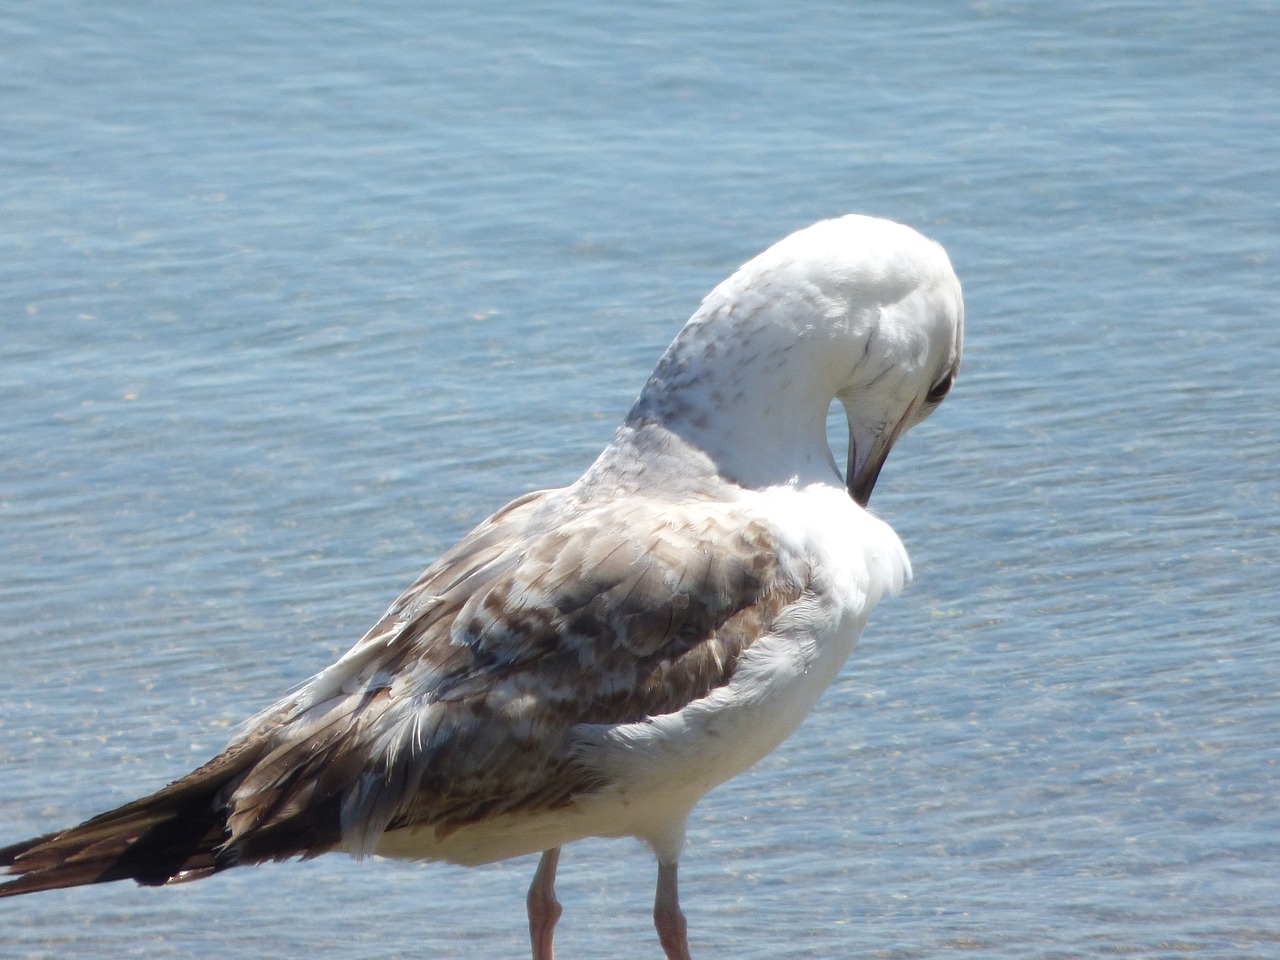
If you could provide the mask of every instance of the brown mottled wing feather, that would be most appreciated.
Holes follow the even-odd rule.
[[[568,738],[577,723],[623,723],[678,710],[729,680],[743,652],[804,589],[779,574],[777,546],[768,527],[725,505],[704,500],[573,502],[557,492],[524,498],[493,517],[435,564],[348,655],[264,719],[275,745],[232,795],[232,843],[248,842],[338,795],[344,844],[355,851],[372,850],[384,828],[426,823],[442,830],[506,812],[554,807],[600,785],[572,759]]]
[[[573,760],[569,744],[574,725],[629,722],[678,710],[730,680],[742,654],[805,586],[781,575],[770,529],[727,506],[693,494],[680,503],[643,500],[570,501],[568,492],[558,491],[522,497],[486,521],[430,568],[351,651],[301,689],[249,723],[222,755],[163,790],[67,830],[0,849],[0,863],[20,876],[0,886],[0,895],[127,878],[150,884],[192,879],[241,863],[323,853],[340,845],[355,852],[372,850],[386,827],[430,825],[441,831],[506,812],[553,808],[601,785]]]

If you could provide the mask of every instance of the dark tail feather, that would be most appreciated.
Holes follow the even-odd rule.
[[[0,866],[16,877],[0,884],[0,897],[126,879],[148,886],[198,879],[235,865],[240,857],[223,847],[229,838],[225,799],[259,756],[258,749],[233,748],[161,790],[71,828],[0,848]]]

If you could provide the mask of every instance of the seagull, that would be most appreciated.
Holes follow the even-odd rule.
[[[935,409],[953,385],[961,359],[963,316],[961,288],[943,248],[904,224],[852,214],[802,228],[749,261],[712,291],[670,345],[612,440],[581,478],[564,488],[525,494],[500,509],[439,558],[343,657],[241,727],[222,754],[161,790],[64,830],[0,848],[4,896],[125,879],[156,886],[199,879],[233,867],[331,852],[477,865],[535,853],[542,855],[526,898],[533,960],[553,960],[553,930],[562,911],[554,887],[561,846],[589,836],[639,838],[658,860],[653,920],[667,960],[690,960],[686,923],[678,900],[677,869],[690,810],[707,791],[755,764],[794,732],[845,662],[873,607],[910,580],[910,560],[894,531],[865,508],[893,443]],[[827,412],[837,399],[848,420],[848,461],[843,477],[826,440]]]

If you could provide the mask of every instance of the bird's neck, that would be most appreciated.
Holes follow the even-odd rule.
[[[788,340],[784,343],[774,343],[773,331],[763,328],[730,338],[705,336],[705,331],[687,328],[664,355],[624,423],[631,428],[654,423],[706,456],[720,476],[753,490],[779,484],[840,483],[840,476],[826,440],[826,420],[833,394],[819,345]],[[806,350],[816,355],[797,363],[797,354]]]

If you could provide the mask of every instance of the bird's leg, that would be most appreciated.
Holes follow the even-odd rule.
[[[527,897],[527,907],[532,947],[532,960],[553,960],[553,937],[555,925],[562,913],[562,908],[555,896],[554,885],[560,850],[556,847],[543,852]]]
[[[690,960],[686,919],[679,906],[676,862],[667,863],[659,861],[658,878],[655,898],[654,921],[661,944],[668,960]]]

